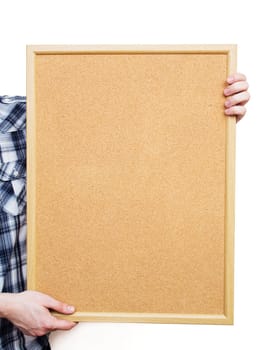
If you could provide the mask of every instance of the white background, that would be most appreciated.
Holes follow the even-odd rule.
[[[57,332],[51,336],[53,350],[84,349],[126,349],[130,350],[159,349],[213,350],[232,349],[257,349],[261,350],[269,348],[268,330],[269,296],[269,263],[268,244],[269,224],[268,155],[269,151],[268,92],[269,71],[268,66],[268,12],[265,8],[267,1],[205,0],[174,1],[128,0],[64,1],[60,0],[34,1],[1,1],[0,14],[1,54],[0,59],[0,95],[11,94],[26,94],[25,44],[188,44],[233,43],[238,44],[238,70],[246,74],[250,85],[251,100],[248,105],[248,114],[237,126],[236,194],[235,299],[235,326],[170,325],[99,323],[80,324],[70,332]]]

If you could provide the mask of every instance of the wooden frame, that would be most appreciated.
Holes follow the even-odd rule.
[[[50,288],[43,290],[38,283],[38,268],[41,261],[42,251],[48,255],[50,251],[50,246],[41,247],[37,244],[43,240],[38,235],[42,219],[42,214],[37,221],[37,210],[40,200],[41,177],[45,166],[41,158],[37,159],[39,150],[43,149],[39,145],[42,128],[45,124],[37,124],[44,114],[40,112],[42,108],[41,102],[44,96],[42,85],[45,80],[42,68],[47,62],[38,63],[38,59],[46,56],[65,57],[65,55],[107,55],[145,55],[149,54],[156,55],[191,55],[204,56],[225,55],[225,71],[227,75],[236,71],[236,45],[129,45],[75,46],[32,45],[27,47],[27,168],[28,184],[27,193],[28,209],[27,213],[28,231],[28,289],[38,289],[49,294]],[[225,134],[225,166],[224,201],[225,214],[223,243],[224,241],[223,299],[224,303],[223,312],[204,313],[166,312],[149,312],[145,310],[137,312],[127,312],[120,310],[113,312],[102,311],[94,312],[86,310],[79,310],[74,314],[70,316],[56,315],[62,318],[78,321],[97,321],[130,322],[211,324],[233,324],[234,254],[234,208],[235,164],[235,117],[228,118],[223,115],[219,116],[225,120],[224,127],[220,132]],[[66,86],[58,86],[59,96],[68,91]],[[52,254],[51,261],[56,266],[57,257]],[[73,304],[74,300],[62,300]],[[222,95],[222,86],[218,92]],[[71,259],[71,255],[66,255],[67,259]],[[57,64],[61,67],[60,58]],[[50,200],[50,193],[46,199]],[[43,109],[49,106],[44,104]],[[78,87],[77,95],[80,92]]]

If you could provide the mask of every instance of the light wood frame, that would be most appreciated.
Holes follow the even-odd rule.
[[[57,45],[29,45],[27,48],[27,174],[28,178],[27,187],[27,211],[28,233],[27,243],[28,251],[28,289],[36,289],[36,280],[35,271],[37,262],[36,249],[36,234],[35,230],[36,224],[36,178],[35,159],[36,155],[35,114],[35,98],[36,94],[35,87],[35,59],[37,55],[50,54],[56,54],[103,53],[166,53],[221,54],[227,55],[228,74],[236,72],[236,45],[80,45],[65,45],[61,46]],[[236,122],[234,117],[227,117],[226,122],[226,133],[227,137],[226,150],[226,181],[225,186],[226,190],[225,205],[226,210],[225,227],[225,299],[224,314],[184,314],[162,313],[90,312],[76,312],[74,315],[68,316],[57,315],[58,317],[76,321],[131,322],[166,323],[214,324],[233,324],[234,292],[234,206],[235,184],[235,126]]]

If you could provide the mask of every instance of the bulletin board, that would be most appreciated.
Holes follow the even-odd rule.
[[[27,151],[28,289],[40,291],[76,307],[76,312],[71,316],[56,315],[62,318],[79,321],[227,324],[233,324],[234,202],[235,142],[235,117],[224,116],[224,89],[227,76],[236,71],[236,45],[157,45],[27,46]]]

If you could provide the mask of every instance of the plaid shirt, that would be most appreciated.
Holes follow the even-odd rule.
[[[26,98],[22,96],[0,96],[0,292],[5,293],[19,293],[26,289],[26,137]],[[43,349],[50,349],[46,336],[36,338],[24,335],[6,319],[0,318],[0,349],[13,350],[20,350],[29,349],[34,350]]]

